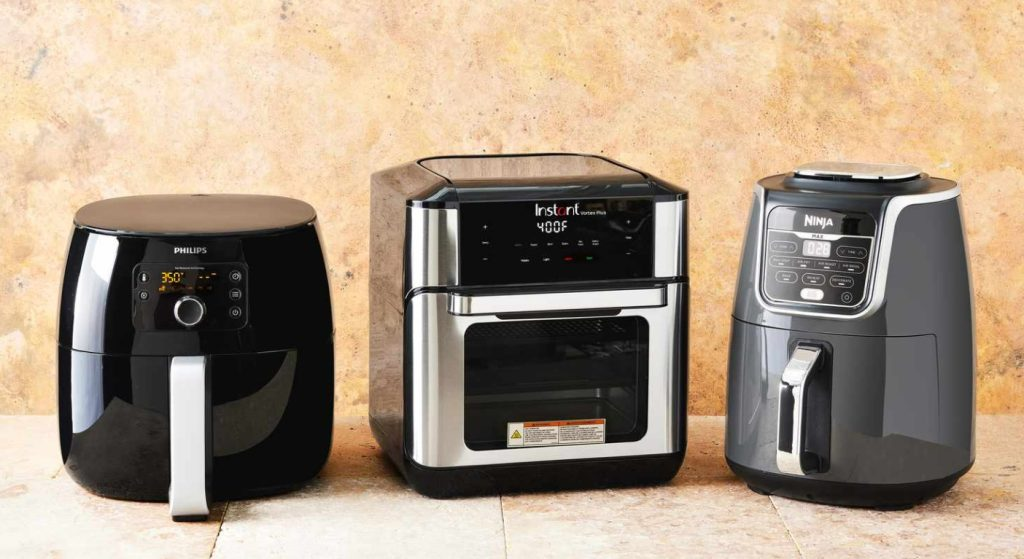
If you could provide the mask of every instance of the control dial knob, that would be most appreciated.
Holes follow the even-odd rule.
[[[206,307],[202,300],[193,296],[183,296],[176,301],[173,310],[173,314],[178,323],[186,327],[191,327],[195,326],[201,322],[205,316],[206,311]]]

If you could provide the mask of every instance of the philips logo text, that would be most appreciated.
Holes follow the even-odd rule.
[[[183,246],[175,246],[173,249],[173,254],[207,254],[207,248],[202,246],[187,247]]]

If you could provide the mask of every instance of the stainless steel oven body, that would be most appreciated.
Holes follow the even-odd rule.
[[[677,282],[656,287],[603,291],[481,296],[433,293],[424,293],[413,298],[407,311],[410,330],[411,405],[409,458],[423,467],[445,468],[513,463],[667,454],[681,451],[685,403],[679,372],[683,356],[678,342],[685,327],[684,318],[685,287]],[[466,445],[466,332],[475,325],[546,322],[576,323],[595,319],[573,317],[575,311],[608,310],[617,318],[634,317],[645,322],[649,331],[647,346],[647,404],[646,431],[639,440],[600,444],[561,445],[473,450]],[[561,402],[586,397],[587,387],[563,391]],[[565,317],[534,319],[529,313],[565,313]],[[593,398],[600,398],[600,388],[591,388]]]
[[[495,492],[654,483],[672,478],[678,469],[685,449],[685,430],[688,288],[686,277],[686,195],[638,172],[597,157],[553,155],[442,161],[433,167],[428,159],[374,175],[371,278],[371,422],[376,438],[416,490],[438,497]],[[496,164],[502,174],[519,163],[526,163],[531,176],[478,179]],[[594,164],[594,177],[576,171],[560,176],[551,167]],[[425,190],[418,183],[431,177],[424,169],[445,179]],[[396,250],[401,250],[402,271],[397,270]],[[394,219],[401,200],[403,220]],[[401,244],[395,231],[401,222]]]

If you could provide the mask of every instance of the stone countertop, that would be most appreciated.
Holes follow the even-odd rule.
[[[394,557],[596,557],[730,556],[745,557],[919,556],[1000,557],[1024,555],[1024,416],[980,416],[977,427],[977,460],[973,469],[949,492],[912,510],[887,512],[831,507],[757,495],[730,473],[722,456],[723,417],[691,417],[688,449],[682,472],[667,486],[442,500],[424,498],[407,487],[379,451],[363,418],[340,420],[335,427],[333,455],[321,476],[301,490],[272,498],[216,504],[210,522],[173,523],[164,504],[125,502],[95,497],[76,485],[61,469],[54,416],[0,416],[0,527],[0,557],[52,556],[203,557],[299,556]]]

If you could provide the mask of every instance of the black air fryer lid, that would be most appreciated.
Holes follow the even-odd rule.
[[[307,203],[289,198],[276,196],[223,194],[200,195],[148,195],[114,198],[91,203],[81,208],[74,217],[76,226],[107,233],[144,236],[190,236],[263,233],[289,229],[309,224],[316,219],[315,209]]]
[[[415,163],[444,182],[432,183],[427,189],[413,195],[409,200],[410,205],[420,207],[446,207],[445,204],[480,201],[550,200],[570,198],[605,197],[652,197],[656,200],[680,200],[686,198],[686,192],[662,180],[602,156],[566,153],[540,153],[534,154],[470,155],[431,157],[419,160]]]

